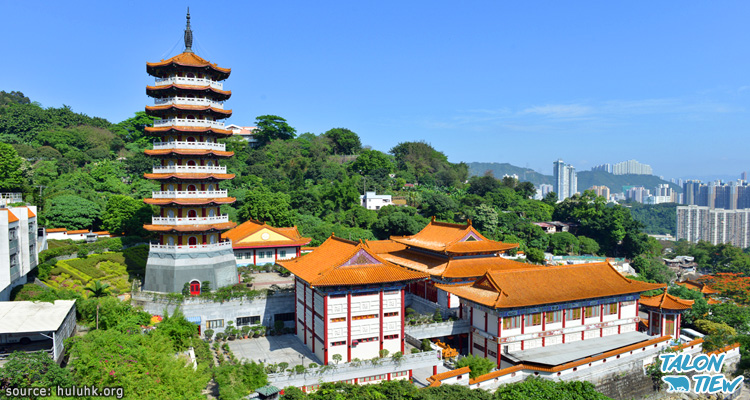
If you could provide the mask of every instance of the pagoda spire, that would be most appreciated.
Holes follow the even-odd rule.
[[[192,48],[193,36],[190,24],[190,19],[189,6],[187,9],[187,18],[186,16],[187,21],[186,28],[184,32],[185,51],[183,52],[189,53],[193,53]]]

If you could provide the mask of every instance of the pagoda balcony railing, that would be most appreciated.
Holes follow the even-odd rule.
[[[155,99],[155,104],[158,105],[170,104],[197,105],[205,105],[221,109],[223,109],[223,102],[204,98],[175,97],[168,97],[166,98],[159,98]]]
[[[232,244],[230,240],[222,242],[211,244],[181,245],[164,245],[156,243],[150,244],[150,252],[171,253],[183,253],[198,252],[213,251],[225,249],[232,249]]]
[[[226,147],[225,143],[202,142],[194,141],[196,142],[178,141],[171,141],[167,142],[153,142],[153,150],[166,149],[199,149],[216,150],[225,151]]]
[[[226,173],[226,166],[211,166],[189,165],[173,165],[169,166],[153,166],[153,173],[177,173],[181,172],[196,173]]]
[[[206,78],[184,77],[169,77],[165,78],[157,78],[155,82],[156,82],[156,86],[161,86],[173,84],[179,84],[201,86],[210,86],[216,89],[223,90],[223,83],[211,80]]]
[[[157,225],[193,225],[210,224],[225,223],[229,222],[228,215],[219,215],[221,216],[205,217],[185,217],[181,218],[159,217],[152,217],[152,224]]]
[[[195,119],[173,118],[166,119],[159,119],[154,121],[154,127],[179,126],[202,127],[213,127],[222,128],[224,127],[224,123],[220,121],[205,120]]]
[[[211,191],[152,191],[152,198],[157,199],[174,199],[203,198],[214,198],[227,197],[227,190],[215,190]]]

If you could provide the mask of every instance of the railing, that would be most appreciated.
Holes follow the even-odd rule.
[[[153,142],[153,150],[166,149],[204,149],[225,151],[226,147],[225,143],[202,142],[173,141],[169,142]]]
[[[160,119],[154,121],[154,127],[177,126],[184,126],[207,127],[214,127],[223,128],[225,123],[219,121],[205,120],[192,119],[172,118],[167,119]]]
[[[168,77],[166,78],[157,78],[155,81],[157,86],[162,86],[172,84],[184,84],[188,85],[209,86],[223,91],[223,83],[215,81],[206,78],[172,77]]]
[[[229,222],[228,215],[220,215],[222,216],[206,217],[188,217],[180,218],[158,217],[152,217],[152,224],[157,225],[194,225],[206,223],[224,223]]]
[[[227,190],[215,190],[213,191],[156,191],[152,192],[152,198],[156,199],[173,198],[208,198],[227,197]]]
[[[153,166],[153,173],[177,173],[181,172],[202,173],[210,172],[221,173],[226,173],[226,166],[202,166],[194,165],[196,166],[186,165],[174,165],[170,166]]]
[[[175,97],[159,98],[155,99],[155,105],[173,104],[200,105],[206,105],[217,108],[223,109],[223,101],[215,101],[210,99],[204,98],[199,98],[179,97]]]
[[[232,249],[231,241],[222,242],[211,244],[181,245],[172,245],[150,244],[150,251],[154,252],[169,253],[182,253],[199,252],[212,251],[226,249]]]

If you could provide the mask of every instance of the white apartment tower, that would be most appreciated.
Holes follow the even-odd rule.
[[[12,288],[26,283],[26,276],[38,263],[37,225],[36,206],[25,206],[23,207],[0,208],[0,301],[9,301]]]
[[[565,164],[562,159],[558,159],[557,161],[553,162],[554,190],[557,194],[560,201],[570,197],[577,192],[577,177],[575,167]]]
[[[750,209],[729,210],[723,209],[713,209],[708,207],[691,205],[677,207],[677,240],[684,239],[693,243],[703,240],[713,244],[728,243],[741,248],[746,248],[750,246]]]

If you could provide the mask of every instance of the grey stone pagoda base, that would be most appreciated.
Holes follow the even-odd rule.
[[[159,292],[181,292],[185,284],[194,280],[202,282],[209,281],[212,289],[214,289],[238,283],[236,260],[231,247],[216,251],[182,253],[155,251],[150,251],[147,262],[144,284],[144,290]]]

